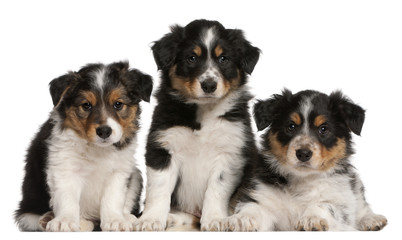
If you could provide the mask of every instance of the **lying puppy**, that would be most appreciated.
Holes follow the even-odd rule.
[[[156,96],[158,103],[154,111],[146,149],[147,187],[145,210],[135,230],[165,230],[169,211],[173,209],[201,217],[201,230],[218,230],[222,227],[220,220],[228,216],[229,199],[240,182],[245,164],[256,154],[248,109],[248,102],[252,98],[246,86],[247,74],[251,74],[259,58],[259,49],[251,45],[244,37],[242,31],[224,28],[218,21],[196,20],[184,27],[174,26],[171,32],[155,43],[152,48],[155,60],[162,73],[162,81]]]
[[[54,107],[49,119],[42,127],[32,142],[27,154],[24,179],[22,189],[23,197],[15,216],[18,225],[21,231],[42,231],[39,221],[41,215],[45,214],[41,220],[50,221],[43,226],[48,231],[80,231],[80,222],[99,222],[102,230],[109,231],[132,230],[132,225],[139,210],[139,200],[142,188],[142,178],[133,157],[136,146],[136,137],[140,112],[139,101],[149,101],[152,88],[152,78],[136,70],[130,70],[127,62],[119,62],[108,65],[98,64],[90,64],[75,72],[71,72],[53,80],[49,85]],[[54,215],[44,213],[52,210]]]
[[[365,200],[363,185],[349,159],[353,153],[351,137],[351,132],[360,135],[365,117],[364,109],[353,103],[340,92],[334,92],[330,96],[314,91],[303,91],[293,95],[290,91],[284,90],[282,95],[275,95],[270,99],[258,102],[253,109],[258,131],[270,127],[262,136],[262,150],[263,156],[260,161],[246,178],[242,187],[236,194],[234,215],[228,218],[226,224],[226,230],[241,231],[303,230],[307,231],[346,230],[380,230],[388,223],[384,216],[374,214]]]

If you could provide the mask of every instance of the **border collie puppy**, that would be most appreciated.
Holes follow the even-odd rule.
[[[101,230],[109,231],[132,230],[132,225],[139,210],[139,200],[142,188],[142,178],[133,156],[136,148],[136,134],[139,127],[140,100],[149,101],[152,88],[152,78],[134,69],[129,69],[128,62],[117,62],[109,65],[97,64],[90,64],[75,72],[70,72],[50,82],[50,91],[54,106],[48,121],[43,124],[28,150],[22,192],[23,197],[15,216],[16,221],[21,231],[80,231],[80,222],[100,223]],[[43,213],[46,221],[42,229],[38,221]],[[48,212],[53,211],[54,217]]]
[[[165,231],[169,210],[178,210],[200,217],[201,230],[218,230],[222,227],[220,220],[228,216],[229,199],[242,178],[244,165],[257,151],[253,140],[248,103],[252,97],[246,86],[247,74],[251,74],[259,58],[259,49],[251,45],[245,38],[241,30],[226,29],[218,21],[196,20],[183,27],[175,25],[171,27],[171,31],[153,45],[152,49],[157,66],[161,73],[161,84],[156,96],[158,103],[154,111],[146,149],[147,185],[145,208],[142,216],[134,229],[146,231]]]
[[[365,117],[365,111],[338,91],[333,93],[329,96],[315,91],[303,91],[293,95],[289,90],[284,90],[281,95],[276,95],[265,101],[259,101],[254,108],[254,116],[259,131],[271,126],[262,136],[262,152],[263,156],[246,180],[237,194],[236,205],[234,210],[235,214],[227,219],[226,230],[241,231],[303,230],[308,231],[365,230],[380,230],[388,223],[384,216],[374,214],[365,200],[363,184],[350,162],[350,157],[353,153],[351,132],[360,135]]]

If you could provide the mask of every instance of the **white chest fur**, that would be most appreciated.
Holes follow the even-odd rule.
[[[106,183],[112,174],[116,172],[121,172],[125,175],[130,175],[133,171],[135,167],[135,162],[133,156],[135,147],[134,143],[121,150],[117,150],[114,146],[104,147],[97,147],[89,144],[75,135],[70,129],[65,131],[57,133],[49,142],[49,155],[47,171],[47,179],[50,191],[51,199],[51,206],[55,204],[54,194],[61,189],[69,189],[74,188],[77,192],[79,200],[79,208],[80,216],[86,219],[99,219],[101,201]],[[75,186],[67,186],[73,184]]]
[[[226,112],[232,107],[233,101],[229,99],[217,105],[201,105],[198,110],[197,115],[197,120],[201,125],[201,130],[195,130],[185,127],[174,127],[158,132],[158,141],[164,148],[168,150],[171,157],[172,164],[178,167],[178,183],[175,190],[174,197],[178,206],[181,210],[196,214],[199,214],[202,209],[206,190],[212,181],[219,181],[219,178],[226,178],[227,182],[232,185],[237,184],[241,176],[238,172],[244,167],[244,161],[241,156],[242,147],[244,146],[245,138],[243,132],[244,126],[242,122],[230,122],[221,117]]]
[[[318,177],[314,176],[304,177],[305,178],[291,179],[288,185],[280,189],[260,182],[253,196],[263,207],[268,212],[276,217],[276,227],[279,230],[288,230],[293,229],[298,220],[305,215],[324,216],[333,216],[326,219],[342,220],[329,222],[331,229],[345,230],[345,226],[339,224],[346,216],[352,224],[355,220],[356,204],[356,200],[348,182],[350,180],[342,176],[322,176]]]

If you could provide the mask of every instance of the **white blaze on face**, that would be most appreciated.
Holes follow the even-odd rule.
[[[100,89],[102,92],[102,90],[104,86],[105,70],[103,67],[102,69],[98,71],[94,74],[96,87]]]
[[[206,63],[205,70],[198,78],[199,84],[197,88],[197,95],[200,97],[208,97],[219,98],[224,95],[224,88],[223,79],[215,62],[213,58],[216,58],[211,54],[213,54],[217,36],[214,28],[209,28],[203,32],[202,40],[207,49],[207,58]],[[217,87],[215,91],[211,93],[205,93],[201,87],[201,84],[206,80],[210,81],[214,81],[217,85]]]

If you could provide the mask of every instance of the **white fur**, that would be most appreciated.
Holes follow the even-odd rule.
[[[39,225],[40,215],[28,213],[25,213],[18,217],[17,221],[20,231],[41,231],[41,229]]]
[[[336,231],[362,230],[369,224],[377,224],[381,221],[386,221],[383,216],[374,214],[366,203],[362,194],[358,193],[354,193],[350,186],[350,179],[345,175],[333,175],[324,173],[300,177],[291,177],[287,186],[282,187],[274,186],[258,182],[255,190],[252,190],[250,196],[258,202],[241,203],[236,206],[235,214],[227,219],[225,224],[229,230],[238,231],[267,231],[280,230],[285,231],[296,230],[301,227],[305,229],[311,229],[312,224],[326,223],[325,230]],[[343,216],[347,216],[348,222],[344,221]],[[250,220],[244,223],[244,219]],[[377,219],[375,223],[372,219]]]
[[[101,91],[103,90],[105,74],[105,68],[101,68],[99,71],[94,73],[95,81],[97,89],[98,87]]]
[[[46,173],[51,198],[50,203],[56,217],[47,224],[47,231],[78,231],[80,218],[88,220],[100,220],[102,230],[130,230],[134,218],[129,214],[134,203],[126,198],[139,194],[140,184],[138,180],[139,172],[135,166],[135,161],[133,157],[136,145],[135,140],[128,146],[119,151],[112,145],[101,147],[90,143],[79,137],[70,128],[60,132],[60,128],[56,123],[49,143],[49,155]],[[113,130],[117,129],[113,122],[108,120]],[[130,189],[126,187],[131,176]]]
[[[245,88],[236,93],[233,93],[226,98],[217,103],[200,105],[197,114],[201,129],[196,131],[186,127],[174,127],[158,132],[158,142],[171,154],[171,160],[168,168],[161,170],[155,170],[147,168],[148,183],[145,209],[136,230],[164,230],[170,206],[170,198],[173,191],[176,187],[176,196],[179,210],[199,216],[201,214],[201,226],[202,230],[220,229],[220,219],[228,216],[228,203],[235,186],[239,183],[244,162],[241,156],[241,150],[246,140],[242,131],[243,125],[239,122],[229,122],[219,117],[232,108]],[[176,185],[178,178],[180,183]]]

